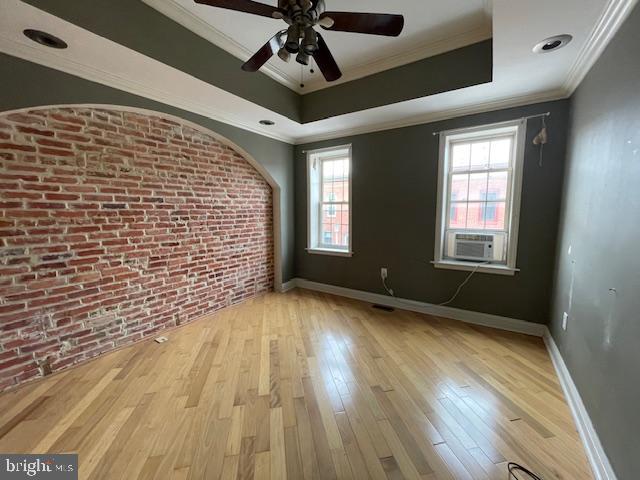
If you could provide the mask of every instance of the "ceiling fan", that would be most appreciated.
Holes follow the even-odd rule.
[[[250,0],[195,0],[196,3],[248,13],[283,20],[290,26],[277,33],[242,66],[243,71],[256,72],[275,54],[284,61],[288,62],[292,54],[296,55],[296,61],[302,65],[308,65],[310,57],[313,57],[326,80],[330,82],[339,79],[342,74],[321,34],[315,31],[314,27],[318,25],[326,30],[390,36],[399,36],[404,26],[404,16],[394,14],[361,13],[326,11],[324,0],[278,0],[277,7]]]

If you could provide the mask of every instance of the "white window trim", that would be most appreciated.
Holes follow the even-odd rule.
[[[439,158],[437,195],[437,209],[434,256],[432,263],[435,268],[469,271],[506,275],[515,275],[519,270],[516,266],[523,174],[527,119],[491,124],[468,128],[458,129],[440,132],[439,139]],[[515,128],[516,132],[516,149],[513,170],[513,187],[510,194],[510,209],[508,217],[509,226],[507,260],[507,264],[487,264],[478,262],[460,261],[443,258],[443,242],[445,231],[447,214],[445,210],[448,206],[447,158],[449,142],[457,136],[465,137],[484,136],[489,132],[494,133],[506,132]]]
[[[353,172],[352,151],[352,144],[340,145],[307,151],[307,160],[306,164],[307,172],[307,246],[306,251],[310,254],[316,254],[333,256],[350,257],[353,255],[352,244],[353,239],[352,218],[353,213],[352,196],[352,176]],[[349,208],[349,246],[345,249],[338,249],[322,245],[319,237],[318,246],[313,246],[313,229],[316,228],[319,236],[320,234],[319,225],[313,226],[313,216],[311,213],[311,208],[313,200],[311,197],[312,187],[312,180],[311,176],[312,168],[312,155],[335,150],[344,150],[348,150],[349,164],[349,171],[348,182],[349,198],[348,202]],[[320,216],[316,219],[320,222]]]

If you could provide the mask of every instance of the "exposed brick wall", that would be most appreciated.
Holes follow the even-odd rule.
[[[244,158],[212,137],[186,126],[157,116],[88,108],[63,108],[0,115],[0,390],[40,375],[48,365],[55,371],[154,334],[162,329],[184,323],[273,287],[272,191],[269,185]]]

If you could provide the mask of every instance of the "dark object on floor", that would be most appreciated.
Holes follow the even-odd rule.
[[[508,462],[509,479],[522,480],[542,480],[541,478],[532,472],[518,464],[511,462],[509,464]],[[515,472],[526,475],[524,476],[517,476]]]
[[[396,310],[392,307],[383,305],[375,304],[372,307],[376,309],[382,310],[388,312],[392,312]]]

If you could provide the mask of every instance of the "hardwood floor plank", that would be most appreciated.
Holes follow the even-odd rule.
[[[0,452],[78,452],[81,479],[141,478],[162,480],[241,479],[335,480],[340,479],[500,480],[507,478],[506,462],[520,462],[548,480],[589,480],[593,478],[570,412],[543,343],[538,339],[407,311],[381,312],[359,301],[299,289],[286,293],[261,295],[170,332],[168,343],[140,343],[0,396]]]

